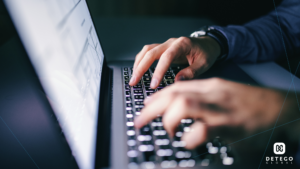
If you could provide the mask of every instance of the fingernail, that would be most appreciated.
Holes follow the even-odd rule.
[[[143,126],[143,122],[138,116],[136,119],[135,117],[134,124],[136,125],[133,125],[137,128],[141,128]]]
[[[179,76],[179,80],[181,81],[185,80],[184,76]]]
[[[134,83],[136,81],[136,77],[134,76],[132,76],[130,82],[128,83]]]
[[[154,78],[153,78],[151,82],[150,88],[151,87],[153,89],[157,86],[158,82],[158,80]]]

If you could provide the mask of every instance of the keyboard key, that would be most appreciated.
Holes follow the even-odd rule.
[[[170,142],[169,139],[156,139],[155,142],[155,144],[159,146],[164,145],[169,145]]]
[[[155,153],[159,156],[171,156],[173,153],[174,152],[170,149],[160,149]]]
[[[152,83],[148,82],[144,82],[145,87],[150,87],[150,84]]]
[[[131,97],[126,97],[126,101],[128,102],[131,102]]]
[[[165,84],[170,85],[174,83],[174,81],[172,80],[170,80],[165,82],[167,83]]]
[[[175,136],[178,137],[182,137],[183,134],[184,133],[179,131],[175,133]]]
[[[128,80],[123,83],[128,84],[129,84],[129,81]]]
[[[131,150],[127,152],[127,155],[130,157],[137,157],[138,156],[138,152],[135,150]]]
[[[151,133],[151,129],[149,125],[147,125],[143,127],[140,129],[140,134],[143,135],[150,135]]]
[[[125,90],[130,90],[130,86],[129,85],[125,85]]]
[[[195,160],[191,159],[189,160],[182,160],[179,162],[179,166],[182,167],[194,167],[195,163]]]
[[[142,85],[141,84],[139,85],[133,86],[133,89],[142,89]]]
[[[154,162],[151,162],[155,160],[153,160],[149,162],[144,162],[141,164],[141,168],[146,169],[154,169],[155,167],[155,166]],[[146,160],[145,159],[145,161],[146,161]]]
[[[141,101],[136,101],[135,104],[138,105],[143,105],[145,104]]]
[[[132,107],[132,103],[128,103],[127,102],[126,107]]]
[[[127,114],[133,114],[133,111],[131,110],[127,110]]]
[[[155,92],[155,89],[154,89],[147,87],[146,86],[146,90],[145,88],[146,92]]]
[[[149,96],[153,94],[155,92],[146,92],[146,95]]]
[[[150,141],[152,138],[152,136],[150,135],[140,135],[137,137],[139,141]]]
[[[157,122],[162,122],[162,118],[160,117],[157,118],[152,121]]]
[[[126,80],[129,80],[129,76],[124,76],[125,81]]]
[[[165,87],[165,83],[163,82],[161,82],[158,87]]]
[[[126,114],[126,118],[133,118],[133,114]]]
[[[143,152],[147,152],[152,151],[154,150],[154,146],[152,145],[141,145],[138,147],[139,151]]]
[[[145,77],[142,79],[146,82],[150,82],[151,80],[151,78],[149,77]]]
[[[135,135],[135,131],[133,130],[128,130],[127,133],[128,136],[134,136]]]
[[[134,140],[128,140],[127,143],[128,146],[135,146],[136,145],[136,141]]]
[[[165,79],[169,80],[170,79],[174,79],[173,76],[165,76]]]
[[[169,158],[167,157],[163,157],[163,162],[161,164],[161,168],[175,168],[177,166],[177,162],[174,160],[169,161]]]
[[[170,72],[169,72],[164,75],[168,76],[172,76],[174,74]]]
[[[124,75],[127,76],[129,75],[128,72],[124,72]]]
[[[130,91],[127,91],[125,92],[126,96],[130,96]]]
[[[143,91],[141,90],[134,90],[133,93],[136,94],[143,94]]]
[[[153,133],[154,136],[163,136],[167,134],[168,133],[164,130],[154,130]]]
[[[135,94],[134,99],[138,100],[139,99],[144,99],[144,95],[136,95]]]
[[[142,108],[136,108],[136,112],[140,112]]]
[[[172,146],[175,147],[185,147],[186,143],[183,141],[173,141]]]
[[[124,71],[128,71],[128,68],[124,68]]]

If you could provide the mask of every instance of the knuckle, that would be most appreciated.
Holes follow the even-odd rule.
[[[172,52],[167,52],[163,54],[163,58],[164,57],[169,60],[172,60],[174,55]]]
[[[218,85],[222,83],[223,81],[223,79],[216,77],[212,78],[211,79],[211,80],[214,85]]]
[[[169,38],[168,41],[173,41],[177,39],[178,38]]]
[[[194,78],[195,72],[193,69],[189,68],[188,69],[187,67],[186,72],[190,77],[190,78]]]
[[[191,39],[187,37],[182,36],[182,37],[179,38],[179,41],[183,43],[188,44],[191,42]]]
[[[145,56],[152,57],[153,56],[155,52],[153,50],[149,50],[146,54]]]
[[[144,45],[143,50],[149,50],[151,47],[151,45]]]
[[[187,108],[189,104],[190,100],[189,98],[183,95],[179,97],[179,99],[182,105],[180,105],[184,107],[182,108]]]

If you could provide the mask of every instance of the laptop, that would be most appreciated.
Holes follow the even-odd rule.
[[[101,168],[128,168],[132,169],[141,168],[149,169],[156,168],[195,168],[212,165],[217,161],[219,167],[235,165],[234,151],[217,137],[195,150],[185,150],[184,143],[180,139],[183,133],[189,131],[189,126],[193,123],[193,119],[183,119],[174,138],[170,139],[163,127],[162,118],[158,117],[140,130],[135,129],[133,119],[140,114],[141,110],[144,106],[143,100],[165,87],[173,84],[175,75],[185,66],[175,65],[170,67],[159,87],[155,90],[149,87],[155,65],[146,72],[138,85],[132,87],[128,85],[131,75],[133,62],[118,62],[108,65],[104,53],[85,0],[3,0],[1,5],[5,5],[18,34],[10,45],[7,58],[12,67],[19,71],[15,76],[25,75],[31,78],[21,78],[17,81],[7,82],[9,90],[0,89],[4,94],[11,95],[12,91],[24,90],[18,93],[18,98],[23,98],[18,104],[19,109],[11,109],[15,106],[8,107],[0,115],[3,126],[1,133],[8,136],[3,138],[2,150],[7,154],[2,154],[5,162],[0,165],[9,168],[80,168],[84,169]],[[220,75],[236,73],[247,83],[256,83],[252,79],[235,65],[231,64],[228,68],[220,66],[205,74],[202,78],[206,78]],[[22,105],[25,100],[29,101],[26,105]],[[233,80],[237,77],[229,77]],[[21,62],[15,63],[16,59]],[[10,147],[20,147],[15,149]],[[12,155],[7,155],[9,151]]]

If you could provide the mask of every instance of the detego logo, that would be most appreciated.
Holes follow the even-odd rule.
[[[277,142],[279,143],[275,143],[273,147],[274,154],[281,155],[285,153],[286,147],[285,149],[285,144],[281,142]]]
[[[293,157],[291,156],[287,157],[289,156],[284,156],[284,155],[286,151],[286,147],[285,143],[281,142],[275,142],[273,146],[273,150],[274,154],[278,155],[280,156],[266,156],[266,164],[293,164]]]

